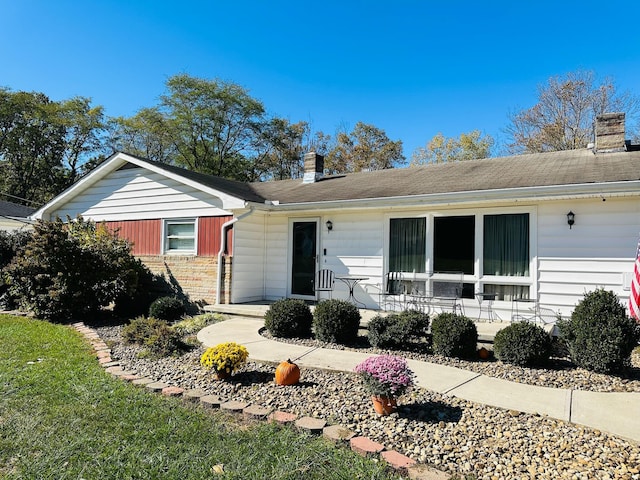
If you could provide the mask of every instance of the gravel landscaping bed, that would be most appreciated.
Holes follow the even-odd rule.
[[[344,425],[357,434],[366,436],[421,462],[451,473],[473,474],[480,479],[640,479],[640,447],[636,444],[605,433],[544,417],[486,406],[417,388],[400,398],[398,412],[384,418],[374,414],[369,396],[356,374],[302,368],[301,384],[286,387],[276,386],[273,380],[275,365],[249,362],[228,381],[214,381],[212,373],[200,367],[199,358],[205,349],[199,347],[181,356],[156,359],[142,358],[140,347],[123,345],[120,337],[121,327],[97,327],[98,334],[112,347],[112,358],[117,359],[124,368],[166,383],[188,389],[200,388],[223,399],[240,400],[275,409],[325,419],[330,423]],[[494,375],[516,381],[536,382],[567,388],[586,388],[592,383],[601,391],[639,390],[637,379],[614,379],[609,381],[589,373],[572,370],[541,370],[531,373],[495,362],[465,362],[426,356],[420,359],[438,361],[470,370],[491,369]]]
[[[363,346],[359,348],[321,342],[314,339],[285,339],[277,338],[281,342],[305,345],[311,347],[321,347],[362,352],[376,354],[400,354],[408,358],[451,366],[497,378],[531,385],[599,392],[640,392],[640,355],[635,351],[631,358],[631,364],[627,371],[620,375],[608,375],[595,373],[581,368],[575,368],[567,359],[553,358],[547,368],[526,368],[504,364],[499,361],[471,361],[417,352],[397,352],[368,347],[365,340],[362,341]],[[262,329],[261,334],[267,338],[273,338],[266,329]]]

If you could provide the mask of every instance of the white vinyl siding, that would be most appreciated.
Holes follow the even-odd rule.
[[[61,206],[59,210],[52,212],[52,218],[59,216],[64,219],[68,215],[74,218],[78,215],[98,221],[105,220],[114,221],[138,219],[147,219],[227,215],[231,213],[223,210],[221,200],[189,186],[142,168],[130,168],[113,172],[74,197],[71,201]]]
[[[236,222],[233,226],[233,255],[231,299],[231,303],[241,303],[265,299],[264,284],[265,272],[264,267],[266,259],[265,252],[265,216],[258,212],[254,213]]]
[[[633,271],[633,260],[638,240],[640,221],[640,203],[636,198],[603,200],[597,197],[591,200],[547,203],[539,206],[538,235],[538,268],[539,302],[568,316],[586,292],[601,288],[614,291],[626,305],[629,293],[626,274]],[[565,216],[571,209],[575,214],[575,223],[570,230]]]

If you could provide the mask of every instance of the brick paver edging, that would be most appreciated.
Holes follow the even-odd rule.
[[[71,325],[90,342],[95,352],[96,359],[105,371],[116,377],[168,397],[180,397],[188,401],[196,402],[206,408],[222,409],[235,414],[241,414],[248,418],[263,419],[284,424],[294,424],[298,429],[315,434],[321,434],[326,438],[338,443],[349,444],[352,451],[368,456],[377,456],[388,464],[395,471],[416,480],[436,480],[449,478],[449,474],[421,466],[414,460],[394,450],[388,450],[381,444],[366,437],[358,436],[344,427],[337,425],[331,425],[327,426],[324,420],[311,417],[298,418],[296,414],[280,411],[273,412],[260,406],[233,400],[223,401],[214,395],[206,395],[198,391],[186,391],[182,388],[165,384],[149,378],[141,378],[131,372],[124,371],[118,362],[111,359],[111,351],[101,339],[95,330],[85,326],[81,321]]]

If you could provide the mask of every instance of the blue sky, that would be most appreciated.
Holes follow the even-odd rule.
[[[594,71],[599,77],[612,76],[619,88],[640,95],[640,35],[634,23],[640,16],[640,3],[635,0],[598,2],[589,0],[521,1],[350,1],[298,2],[284,1],[138,1],[0,0],[0,85],[15,90],[40,91],[57,101],[78,95],[92,98],[110,116],[130,116],[141,108],[155,105],[168,77],[181,73],[209,79],[217,78],[238,83],[263,102],[269,114],[312,124],[313,129],[332,135],[338,127],[352,128],[358,120],[383,129],[392,140],[403,140],[406,158],[439,132],[452,137],[476,128],[503,141],[509,113],[534,105],[537,90],[549,77],[580,69]]]

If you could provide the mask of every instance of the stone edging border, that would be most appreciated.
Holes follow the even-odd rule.
[[[309,417],[300,417],[290,412],[278,411],[236,400],[223,401],[215,395],[208,395],[200,389],[187,390],[166,384],[147,377],[140,377],[133,373],[123,370],[119,363],[111,358],[111,351],[95,330],[86,326],[82,321],[71,325],[88,340],[95,351],[96,358],[107,373],[153,392],[169,397],[179,397],[188,402],[197,402],[205,408],[217,408],[231,413],[242,414],[247,418],[274,421],[280,424],[291,424],[300,430],[313,434],[320,435],[338,444],[349,444],[350,449],[364,456],[378,457],[386,462],[393,470],[414,480],[448,480],[451,475],[428,466],[419,464],[414,460],[394,450],[387,450],[384,445],[363,436],[357,436],[345,427],[338,425],[328,425],[325,420]]]

